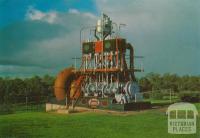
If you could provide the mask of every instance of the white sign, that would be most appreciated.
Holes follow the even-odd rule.
[[[196,125],[197,117],[198,113],[196,108],[193,104],[187,103],[177,103],[170,105],[167,110],[168,118],[168,133],[175,134],[195,134],[196,132]]]
[[[97,105],[98,107],[100,103],[98,99],[94,98],[93,98],[89,100],[88,103],[91,108],[97,108]]]

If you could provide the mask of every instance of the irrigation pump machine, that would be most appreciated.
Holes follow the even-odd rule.
[[[55,96],[58,101],[65,100],[68,106],[72,105],[74,107],[77,105],[87,107],[107,109],[128,110],[133,110],[136,108],[145,108],[149,106],[149,103],[143,102],[142,101],[143,98],[140,92],[139,86],[136,81],[134,72],[141,72],[143,69],[134,69],[134,50],[133,46],[124,39],[119,36],[120,26],[115,23],[106,15],[102,13],[102,17],[97,22],[96,26],[92,27],[85,27],[81,29],[80,34],[80,39],[82,47],[82,56],[80,66],[80,68],[73,67],[67,68],[60,72],[57,77],[55,82],[54,89]],[[92,31],[93,36],[86,40],[82,40],[82,32],[89,29],[90,35]]]

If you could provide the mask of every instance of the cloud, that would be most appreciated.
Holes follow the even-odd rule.
[[[68,66],[70,66],[75,62],[71,59],[76,56],[78,57],[82,55],[80,55],[80,35],[79,37],[81,27],[93,25],[95,22],[94,18],[89,16],[84,12],[79,12],[79,14],[72,13],[68,12],[51,12],[53,11],[43,12],[34,8],[30,9],[29,7],[24,21],[17,22],[9,25],[0,29],[0,59],[1,71],[0,76],[4,75],[15,74],[15,73],[21,75],[24,71],[25,75],[42,74],[46,72],[44,71],[49,70],[45,73],[53,74]],[[53,13],[56,13],[56,18],[53,22],[50,17],[51,17]]]
[[[97,19],[97,16],[96,16],[90,12],[80,12],[79,10],[75,9],[69,9],[68,12],[72,14],[80,15],[91,18],[96,19]]]
[[[32,8],[34,7],[29,7],[26,14],[26,18],[29,20],[38,20],[45,21],[49,23],[55,23],[57,18],[57,12],[53,11],[51,11],[46,13],[39,10]]]
[[[80,14],[80,12],[76,9],[69,9],[69,13],[76,14]]]
[[[153,72],[164,73],[168,72],[182,74],[193,74],[200,75],[200,65],[196,63],[200,56],[200,17],[199,15],[200,11],[199,7],[200,5],[200,1],[192,0],[167,0],[163,1],[159,0],[124,0],[123,2],[119,1],[111,0],[106,0],[100,1],[96,0],[97,6],[99,13],[104,12],[108,14],[115,22],[120,23],[124,23],[128,25],[122,28],[121,35],[133,44],[137,55],[141,55],[145,56],[145,68],[146,72]]]

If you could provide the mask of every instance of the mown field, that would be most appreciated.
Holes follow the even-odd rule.
[[[200,127],[199,128],[200,121],[200,117],[198,117],[198,126],[197,130],[199,130],[196,135],[173,135],[167,133],[167,117],[164,110],[156,109],[157,110],[152,110],[137,112],[127,115],[116,115],[105,113],[93,113],[95,112],[76,113],[67,115],[51,113],[39,112],[24,112],[7,115],[0,115],[0,138],[14,138],[33,137],[62,138],[62,137],[69,138],[200,138]],[[200,112],[200,104],[196,104],[199,110]]]

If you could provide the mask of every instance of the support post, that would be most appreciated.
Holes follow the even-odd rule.
[[[137,94],[135,92],[135,104],[137,101]]]
[[[65,102],[66,106],[66,109],[68,109],[67,96],[65,100],[66,104]]]

